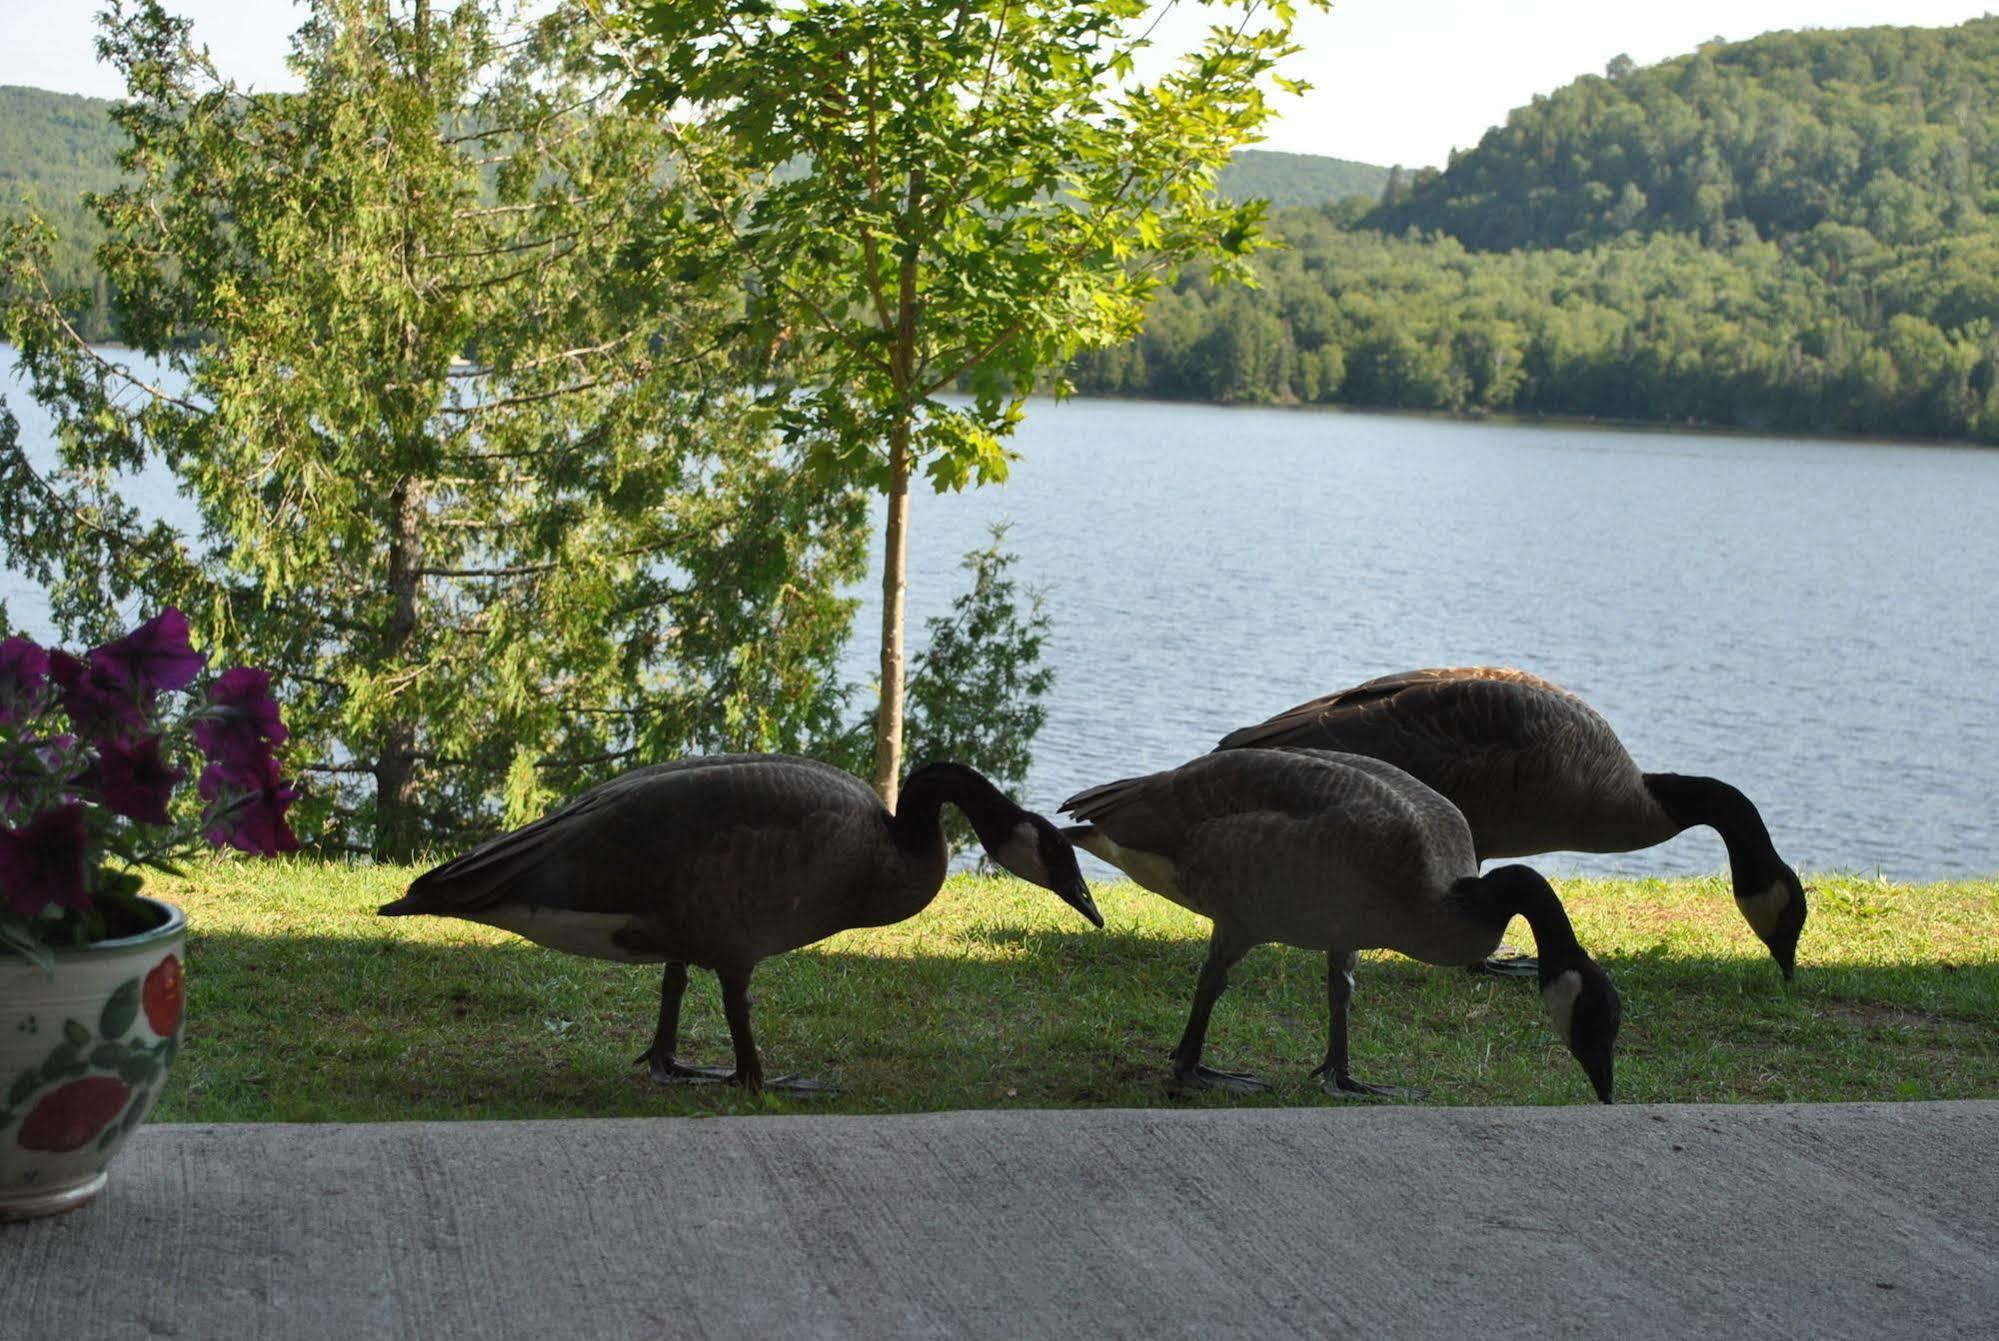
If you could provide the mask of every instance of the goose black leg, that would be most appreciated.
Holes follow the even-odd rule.
[[[763,1076],[759,1053],[751,1029],[749,988],[750,968],[736,970],[718,970],[724,1009],[734,1047],[736,1067],[729,1080],[752,1092],[768,1090],[800,1096],[830,1097],[838,1094],[836,1088],[806,1077],[790,1075],[767,1079]]]
[[[661,1083],[714,1083],[729,1079],[732,1073],[728,1069],[687,1066],[676,1060],[679,1014],[687,982],[686,963],[675,961],[666,963],[662,979],[658,1023],[653,1043],[634,1060],[648,1065],[651,1077]]]
[[[1190,1018],[1181,1039],[1172,1055],[1172,1080],[1174,1089],[1218,1088],[1239,1092],[1252,1092],[1269,1088],[1266,1082],[1250,1074],[1214,1070],[1200,1064],[1213,1006],[1227,988],[1228,971],[1247,953],[1249,942],[1224,931],[1218,922],[1211,938],[1209,953],[1200,972]]]
[[[1349,1074],[1348,1029],[1349,1006],[1354,987],[1354,974],[1358,959],[1357,952],[1327,951],[1327,973],[1329,1016],[1329,1045],[1325,1062],[1310,1074],[1315,1078],[1321,1078],[1326,1091],[1336,1097],[1377,1096],[1416,1099],[1424,1097],[1424,1090],[1357,1082]]]

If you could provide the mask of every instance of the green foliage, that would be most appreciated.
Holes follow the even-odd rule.
[[[1227,203],[1214,192],[1217,174],[1270,116],[1262,85],[1290,46],[1291,5],[1218,4],[1219,23],[1199,49],[1150,82],[1133,79],[1133,55],[1145,44],[1145,0],[1076,4],[1041,0],[789,0],[756,4],[642,3],[621,32],[641,103],[674,133],[679,175],[697,192],[690,223],[725,238],[758,280],[745,322],[754,347],[770,351],[765,404],[824,481],[863,484],[889,495],[883,662],[874,783],[892,800],[900,761],[903,531],[910,480],[919,471],[938,490],[1005,478],[1005,444],[1040,376],[1085,350],[1130,339],[1162,271],[1203,256],[1221,279],[1244,279],[1259,241],[1262,202]],[[938,398],[963,382],[970,406]]]
[[[1445,172],[1419,181],[1359,222],[1343,209],[1286,209],[1272,223],[1290,248],[1255,258],[1260,287],[1213,296],[1187,277],[1155,298],[1143,335],[1132,347],[1083,356],[1071,376],[1082,390],[1202,399],[1311,402],[1464,412],[1512,412],[1999,442],[1999,222],[1984,211],[1999,194],[1999,68],[1999,19],[1953,29],[1776,34],[1639,71],[1619,62],[1614,79],[1588,78],[1519,112]]]
[[[1829,281],[1776,245],[1750,241],[1724,250],[1665,233],[1577,251],[1468,252],[1456,242],[1341,231],[1322,211],[1286,211],[1274,223],[1290,248],[1259,259],[1262,287],[1213,297],[1190,280],[1160,295],[1135,345],[1080,360],[1071,375],[1083,390],[1161,397],[1308,402],[1481,413],[1577,415],[1660,422],[1728,424],[1751,428],[1999,440],[1999,344],[1990,315],[1964,317],[1991,282],[1999,250],[1962,238],[1903,257],[1884,251]]]
[[[1025,781],[1031,763],[1033,741],[1047,719],[1043,700],[1054,681],[1054,671],[1040,663],[1049,623],[1040,591],[1027,592],[1025,609],[1011,569],[1019,557],[1005,548],[1006,526],[993,526],[990,545],[964,554],[962,566],[971,576],[971,585],[955,599],[948,614],[927,619],[925,648],[913,657],[908,680],[907,757],[913,766],[936,760],[951,760],[976,768],[1004,790],[1016,791]],[[872,713],[851,728],[831,753],[848,770],[864,775],[876,724]],[[955,842],[969,833],[960,826],[953,834]]]
[[[1588,76],[1514,111],[1473,150],[1456,156],[1444,172],[1420,175],[1408,195],[1377,210],[1369,224],[1395,234],[1410,228],[1448,233],[1475,250],[1590,246],[1634,231],[1692,233],[1713,244],[1729,241],[1731,224],[1744,223],[1765,241],[1799,238],[1825,223],[1863,229],[1884,245],[1925,244],[1954,233],[1983,232],[1999,203],[1999,19],[1987,17],[1950,29],[1889,28],[1771,33],[1746,42],[1704,44],[1697,52],[1640,70],[1616,61],[1610,78]]]
[[[1244,149],[1236,151],[1217,177],[1217,189],[1224,198],[1235,201],[1265,198],[1271,207],[1327,205],[1360,196],[1370,202],[1380,198],[1389,175],[1389,168],[1320,155]]]
[[[68,313],[86,339],[105,340],[115,336],[113,297],[94,256],[105,232],[84,196],[111,192],[124,180],[117,160],[126,140],[111,117],[114,101],[17,86],[0,86],[0,218],[37,214],[54,226],[47,274],[54,289],[84,295]],[[1324,204],[1351,198],[1378,199],[1388,169],[1320,155],[1244,149],[1236,152],[1217,177],[1218,194],[1234,202],[1264,197],[1274,206]]]
[[[811,478],[747,397],[725,333],[741,307],[741,272],[696,233],[664,227],[694,209],[689,182],[663,178],[661,127],[618,108],[622,84],[602,73],[592,28],[570,9],[509,29],[495,4],[318,0],[294,43],[300,94],[244,94],[217,79],[182,24],[151,3],[112,5],[104,43],[131,90],[118,112],[127,181],[97,206],[109,239],[98,256],[121,296],[127,336],[187,388],[174,395],[72,337],[43,225],[10,225],[0,254],[22,283],[4,316],[35,395],[59,420],[60,465],[39,474],[15,450],[0,458],[6,561],[50,583],[55,617],[86,639],[133,596],[183,607],[212,649],[274,669],[324,842],[402,858],[529,818],[625,763],[706,748],[795,748],[838,725],[827,685],[852,609],[837,593],[861,568],[865,498]],[[164,462],[200,510],[198,535],[145,525],[117,493],[120,472]]]
[[[104,234],[100,223],[84,202],[85,194],[112,191],[122,176],[116,159],[125,141],[110,116],[110,101],[14,86],[0,86],[0,219],[40,215],[55,227],[47,269],[53,287],[79,295],[66,312],[86,338],[103,339],[113,334],[110,293],[93,255]],[[0,297],[8,287],[0,282]]]

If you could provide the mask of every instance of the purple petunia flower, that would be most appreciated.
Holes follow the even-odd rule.
[[[194,720],[193,731],[198,746],[209,758],[245,768],[269,755],[272,747],[286,740],[287,730],[281,721],[279,705],[270,692],[271,673],[258,668],[236,667],[224,672],[208,689],[209,706]]]
[[[186,771],[170,767],[162,757],[159,737],[154,736],[130,745],[114,740],[99,741],[97,759],[81,780],[82,784],[95,790],[108,810],[145,823],[164,826],[172,823],[166,807],[175,785],[186,777]]]
[[[136,700],[128,683],[108,666],[99,664],[94,655],[82,659],[60,649],[49,652],[50,676],[59,689],[64,710],[79,733],[92,738],[127,739],[146,729],[147,714]]]
[[[85,882],[88,840],[82,804],[72,803],[39,814],[26,826],[19,829],[0,827],[0,896],[15,913],[25,917],[36,917],[51,903],[78,910],[89,908],[89,898]]]
[[[298,850],[300,845],[284,816],[299,793],[282,781],[276,759],[268,755],[245,766],[217,760],[204,769],[198,782],[198,792],[206,800],[224,797],[226,802],[205,820],[205,835],[211,843],[233,847],[244,852],[267,856]]]
[[[89,661],[125,683],[149,694],[181,690],[193,682],[207,662],[207,655],[191,649],[188,620],[178,609],[170,607],[124,636],[90,651]]]
[[[25,637],[11,636],[0,642],[0,724],[17,720],[17,709],[38,694],[48,683],[49,657],[46,651]]]

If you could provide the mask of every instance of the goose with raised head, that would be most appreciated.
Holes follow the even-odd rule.
[[[1759,811],[1738,789],[1711,777],[1641,772],[1607,721],[1578,695],[1535,675],[1509,668],[1470,667],[1416,670],[1383,677],[1304,703],[1224,737],[1216,749],[1305,747],[1362,754],[1395,764],[1445,796],[1464,813],[1480,860],[1561,851],[1624,852],[1656,845],[1693,826],[1711,826],[1727,846],[1736,905],[1789,980],[1806,914],[1806,895],[1797,874],[1777,853]]]
[[[966,816],[985,851],[1004,869],[1052,891],[1098,927],[1103,924],[1071,849],[1053,823],[1018,806],[977,771],[954,763],[931,763],[908,776],[894,814],[856,777],[817,760],[781,755],[744,754],[689,758],[637,769],[605,782],[534,823],[496,838],[417,877],[402,898],[379,909],[385,915],[440,914],[500,927],[554,949],[596,958],[665,965],[656,1035],[640,1058],[659,1082],[726,1081],[747,1087],[819,1092],[817,1083],[790,1077],[766,1082],[750,1025],[749,979],[757,962],[850,928],[890,924],[920,913],[940,890],[949,861],[940,808],[951,803]],[[676,1057],[679,1015],[689,964],[717,973],[734,1052],[733,1069],[693,1067]]]
[[[1213,921],[1213,931],[1185,1032],[1172,1054],[1173,1078],[1180,1087],[1263,1088],[1255,1077],[1209,1069],[1200,1063],[1211,1013],[1234,965],[1256,944],[1277,942],[1326,952],[1330,1036],[1325,1060],[1313,1074],[1334,1094],[1388,1094],[1400,1091],[1355,1080],[1349,1072],[1348,1013],[1359,950],[1384,947],[1432,964],[1463,964],[1490,953],[1513,915],[1525,916],[1536,937],[1542,997],[1558,1032],[1603,1102],[1612,1101],[1613,1051],[1622,1007],[1609,978],[1578,944],[1565,910],[1546,880],[1527,866],[1506,866],[1480,876],[1466,820],[1444,797],[1398,768],[1364,756],[1323,751],[1255,749],[1208,754],[1175,769],[1093,787],[1060,806],[1084,823],[1062,831],[1077,846],[1120,868],[1141,885]]]

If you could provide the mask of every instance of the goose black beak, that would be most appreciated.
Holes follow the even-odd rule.
[[[1063,900],[1078,911],[1096,927],[1102,929],[1105,924],[1085,881],[1078,875],[1072,883],[1056,891]]]
[[[1613,1061],[1611,1055],[1607,1052],[1599,1058],[1579,1059],[1597,1095],[1604,1104],[1613,1104]]]

